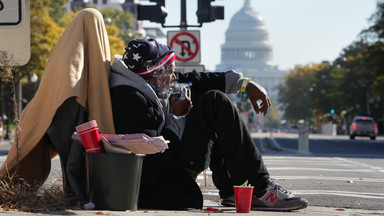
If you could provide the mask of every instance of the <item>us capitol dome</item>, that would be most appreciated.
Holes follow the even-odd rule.
[[[250,3],[250,0],[244,0],[244,5],[232,18],[229,26],[225,34],[225,42],[221,47],[221,63],[216,66],[216,71],[225,71],[229,69],[234,69],[243,73],[245,76],[250,78],[264,87],[272,99],[277,100],[277,96],[278,92],[276,86],[284,82],[284,76],[286,72],[278,69],[272,62],[272,47],[269,41],[269,35],[262,17],[258,12],[253,9]]]

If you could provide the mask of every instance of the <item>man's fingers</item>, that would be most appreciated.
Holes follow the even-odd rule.
[[[253,106],[256,113],[257,115],[260,111],[260,109],[256,101],[254,104],[253,102]]]

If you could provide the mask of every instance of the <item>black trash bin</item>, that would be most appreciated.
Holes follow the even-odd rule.
[[[109,153],[86,153],[87,173],[87,193],[89,200],[95,204],[95,208],[99,210],[113,210],[122,211],[126,210],[137,209],[143,159],[144,155]]]

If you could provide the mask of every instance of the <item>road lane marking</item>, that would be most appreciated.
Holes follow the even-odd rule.
[[[345,191],[341,191],[323,190],[289,190],[293,193],[299,195],[297,194],[304,195],[332,195],[337,196],[354,197],[372,199],[384,199],[384,194],[382,193],[371,193],[361,192]]]
[[[349,167],[355,167],[357,166],[352,164],[338,163],[333,163],[319,164],[319,162],[289,162],[289,164],[294,165],[304,165],[302,164],[309,165],[326,166],[332,166]],[[265,162],[268,168],[269,165],[285,165],[288,163],[284,161],[280,162]]]
[[[376,170],[358,169],[333,169],[323,168],[305,167],[269,167],[268,170],[299,170],[314,171],[318,171],[335,172],[376,172]]]
[[[325,176],[270,176],[273,178],[279,181],[290,180],[318,180],[337,181],[344,181],[363,182],[382,183],[384,183],[384,179],[372,178],[367,178],[349,177],[345,177]]]
[[[348,163],[353,164],[359,166],[366,167],[373,170],[380,172],[383,172],[384,169],[381,167],[374,166],[364,163],[354,161],[344,158],[337,158],[338,160]]]

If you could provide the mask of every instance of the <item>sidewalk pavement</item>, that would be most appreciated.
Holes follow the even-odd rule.
[[[237,215],[235,207],[223,207],[219,204],[209,200],[204,200],[204,210],[194,210],[196,209],[185,211],[163,210],[136,210],[118,211],[96,210],[88,211],[90,210],[77,210],[55,211],[48,211],[35,213],[14,211],[0,211],[0,215],[9,215],[13,216],[18,215],[69,215],[92,216],[97,215],[122,216],[130,215],[157,216],[174,216],[197,215],[195,216],[204,215],[218,215],[216,216],[225,215],[223,216],[232,215]],[[341,216],[380,215],[384,215],[384,211],[378,211],[355,209],[339,209],[328,207],[309,206],[308,208],[302,210],[287,212],[259,211],[252,211],[249,213],[238,213],[241,215],[248,215],[252,216],[256,215],[271,216],[279,216],[283,215],[292,216],[296,215],[309,216]],[[220,211],[209,211],[205,209],[210,207],[213,208],[218,208]]]
[[[0,216],[12,215],[40,215],[44,216],[49,215],[76,215],[85,216],[102,215],[119,216],[132,215],[155,216],[174,216],[197,215],[195,216],[204,215],[236,215],[236,207],[227,207],[221,206],[218,200],[204,200],[204,205],[203,210],[193,209],[183,211],[167,210],[144,210],[140,209],[138,210],[116,211],[102,210],[76,210],[54,211],[43,211],[34,213],[30,212],[12,211],[5,211],[0,208]],[[352,209],[315,206],[308,206],[306,209],[288,212],[270,211],[252,211],[246,215],[278,216],[283,215],[323,216],[343,216],[376,215],[384,215],[384,210],[374,210]],[[7,140],[2,139],[0,142],[0,155],[6,155],[6,150],[7,152],[13,143],[13,139]],[[279,148],[278,144],[272,141],[275,148]],[[284,150],[283,148],[278,151]],[[212,209],[218,209],[213,211]]]
[[[0,156],[3,155],[7,155],[8,152],[10,148],[14,141],[14,138],[12,137],[8,140],[6,140],[0,137]]]

